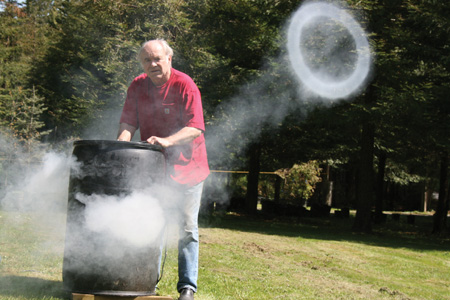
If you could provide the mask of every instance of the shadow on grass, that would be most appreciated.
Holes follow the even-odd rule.
[[[389,221],[380,225],[374,225],[372,234],[363,233],[357,233],[352,231],[353,218],[341,219],[332,216],[324,218],[268,218],[264,215],[254,216],[249,216],[241,214],[230,213],[228,214],[219,214],[201,218],[200,223],[202,227],[210,227],[265,234],[321,240],[348,241],[362,243],[369,245],[396,248],[406,248],[420,251],[429,250],[444,251],[448,252],[450,248],[450,236],[438,237],[430,234],[432,218],[431,216],[425,216],[417,218],[414,225],[403,222],[397,222]]]
[[[14,297],[30,299],[69,299],[70,295],[63,289],[63,285],[61,281],[55,281],[32,277],[18,276],[14,276],[0,276],[0,298],[7,297]]]

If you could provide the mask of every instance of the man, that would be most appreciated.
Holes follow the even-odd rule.
[[[178,244],[178,260],[179,278],[177,289],[180,293],[180,300],[187,300],[194,299],[194,294],[197,290],[199,244],[198,239],[198,215],[204,180],[209,174],[204,135],[205,130],[200,92],[191,78],[187,75],[172,68],[172,61],[173,51],[164,40],[150,40],[141,47],[139,58],[145,73],[135,78],[129,88],[120,121],[118,140],[123,141],[130,141],[138,128],[140,129],[141,139],[153,144],[162,146],[166,154],[168,167],[169,185],[175,189],[182,197],[180,202],[183,221]]]

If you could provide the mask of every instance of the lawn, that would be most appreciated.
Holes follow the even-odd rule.
[[[283,219],[269,219],[261,217],[249,217],[236,214],[222,214],[202,219],[200,233],[199,291],[196,295],[196,300],[219,299],[419,299],[450,299],[450,239],[428,236],[432,220],[430,216],[417,216],[415,225],[407,224],[405,218],[395,222],[389,218],[386,224],[376,227],[373,234],[359,234],[351,232],[352,219],[325,218]],[[10,300],[27,299],[68,299],[62,288],[62,265],[65,215],[61,214],[45,214],[0,211],[0,299]],[[170,248],[165,266],[163,278],[159,285],[159,294],[177,298],[175,287],[177,278],[176,250]]]

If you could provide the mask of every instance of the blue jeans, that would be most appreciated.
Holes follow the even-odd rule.
[[[178,268],[179,280],[177,286],[177,290],[179,291],[184,288],[192,288],[196,293],[197,289],[198,269],[199,247],[198,217],[203,189],[203,182],[199,184],[184,190],[183,196],[181,200],[181,215],[183,222],[183,226],[180,226],[178,246]]]
[[[198,217],[203,189],[203,181],[201,183],[191,187],[175,184],[170,185],[171,191],[175,190],[175,194],[173,198],[171,197],[165,208],[169,213],[171,217],[177,219],[179,226],[178,253],[178,273],[179,277],[177,285],[177,290],[179,291],[184,288],[190,288],[196,292],[197,290],[198,269],[199,247]]]

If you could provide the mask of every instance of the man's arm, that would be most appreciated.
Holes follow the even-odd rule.
[[[117,140],[120,141],[131,141],[137,129],[133,126],[125,123],[120,123],[118,135]]]
[[[160,145],[164,148],[166,148],[174,146],[187,144],[191,142],[202,134],[202,130],[192,127],[185,127],[176,133],[166,138],[162,138],[154,136],[150,137],[147,141],[147,143]]]

